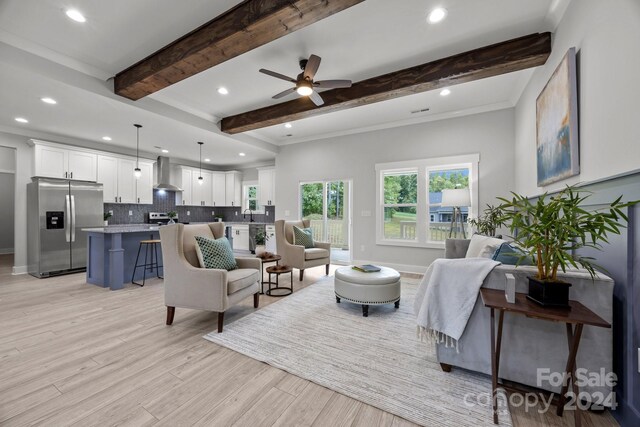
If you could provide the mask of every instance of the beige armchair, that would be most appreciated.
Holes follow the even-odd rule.
[[[281,263],[299,269],[299,281],[303,280],[304,269],[324,265],[327,276],[329,274],[330,256],[330,243],[318,242],[314,242],[316,247],[307,249],[300,245],[293,245],[293,227],[294,225],[300,228],[308,228],[310,224],[310,220],[292,221],[276,220],[275,225],[277,253],[282,257]]]
[[[224,237],[224,223],[218,223],[188,225],[176,224],[161,227],[160,232],[164,269],[165,303],[167,307],[166,325],[172,325],[176,307],[214,311],[218,312],[218,332],[222,332],[223,328],[224,313],[227,309],[253,294],[254,308],[259,306],[259,295],[261,275],[261,261],[256,258],[236,258],[238,269],[230,271],[225,270],[200,268],[195,248],[196,244],[195,236],[206,236],[212,238]]]

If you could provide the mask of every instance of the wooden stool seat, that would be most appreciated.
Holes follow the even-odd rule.
[[[157,247],[161,244],[161,240],[157,239],[147,239],[139,241],[139,247],[132,276],[131,283],[141,286],[144,286],[146,279],[146,273],[148,269],[151,273],[155,270],[157,278],[163,278],[160,274],[159,269],[164,267],[158,263],[158,256]],[[136,271],[139,267],[143,267],[143,279],[142,284],[135,282],[135,275]],[[144,264],[138,264],[141,250],[144,244],[145,250]],[[149,254],[150,256],[150,262],[147,262]]]

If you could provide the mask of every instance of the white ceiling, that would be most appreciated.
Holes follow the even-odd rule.
[[[216,124],[222,117],[277,103],[271,96],[287,88],[289,83],[258,73],[260,67],[293,76],[299,73],[298,60],[313,53],[323,58],[316,79],[342,78],[357,81],[523,35],[552,29],[569,0],[405,0],[399,1],[369,0],[171,86],[139,101],[133,102],[113,94],[110,77],[235,5],[239,0],[109,0],[0,0],[0,77],[3,101],[0,105],[0,128],[30,130],[96,142],[105,134],[114,138],[108,145],[131,148],[135,143],[134,121],[142,123],[141,148],[153,153],[156,145],[170,149],[170,156],[193,161],[198,159],[196,140],[205,141],[205,154],[221,167],[260,163],[273,159],[280,145],[384,127],[390,127],[513,106],[531,74],[530,70],[454,86],[448,98],[429,92],[297,121],[290,130],[280,125],[232,136],[220,132]],[[437,6],[448,9],[448,19],[436,25],[427,25],[425,19],[428,11]],[[77,7],[88,19],[83,25],[69,20],[63,12],[69,7]],[[39,99],[47,95],[59,101],[55,106],[43,104]],[[20,126],[13,120],[17,116],[27,117],[31,123]],[[219,86],[228,87],[230,94],[225,96],[216,93]],[[428,106],[429,112],[410,114]]]

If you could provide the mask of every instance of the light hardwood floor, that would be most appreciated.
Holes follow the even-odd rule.
[[[11,256],[0,255],[0,425],[95,426],[111,425],[286,426],[414,426],[410,422],[202,339],[202,335],[217,328],[217,314],[176,308],[174,326],[166,327],[162,279],[148,279],[146,287],[129,286],[123,290],[114,292],[86,284],[83,273],[41,280],[25,275],[11,276]],[[514,426],[552,425],[557,426],[573,426],[572,416],[560,417],[512,408]],[[253,312],[252,299],[248,299],[226,313],[225,324]],[[294,289],[298,290],[323,277],[324,267],[305,271],[305,280],[301,283],[294,278]],[[588,414],[584,425],[588,426],[617,425],[611,415]],[[260,306],[264,307],[277,299],[261,295]]]

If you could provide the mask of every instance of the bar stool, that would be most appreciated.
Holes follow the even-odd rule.
[[[150,239],[140,241],[139,246],[131,281],[132,283],[140,286],[144,286],[146,278],[147,269],[153,273],[154,267],[156,271],[156,277],[163,279],[158,270],[164,266],[158,264],[158,259],[157,246],[161,244],[161,240]],[[136,271],[138,267],[143,267],[143,280],[142,284],[138,283],[134,281]],[[145,250],[144,264],[138,264],[140,253],[144,244]],[[150,263],[147,262],[150,253]],[[153,258],[155,253],[155,259]]]

